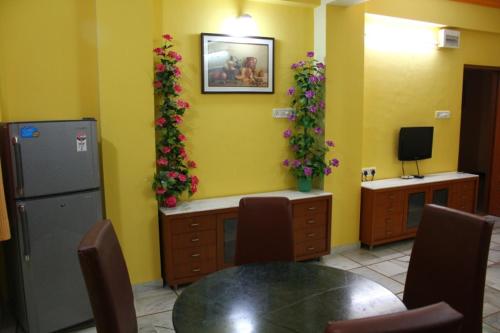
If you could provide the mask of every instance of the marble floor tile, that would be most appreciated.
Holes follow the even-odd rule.
[[[500,330],[498,330],[488,325],[483,323],[483,326],[482,333],[500,333]]]
[[[82,329],[74,331],[72,332],[76,333],[97,333],[96,329],[95,327],[92,327],[88,328]]]
[[[141,293],[141,295],[135,298],[135,306],[137,317],[142,316],[149,315],[172,310],[175,302],[177,298],[177,294],[169,288],[161,288],[163,289],[152,290]]]
[[[486,285],[487,285],[498,290],[500,290],[500,264],[493,264],[495,265],[488,266],[486,276]]]
[[[406,278],[407,274],[405,271],[404,273],[396,274],[398,275],[391,276],[391,278],[404,285],[406,281]]]
[[[154,291],[162,289],[163,287],[163,283],[162,280],[157,280],[155,281],[149,282],[138,285],[134,285],[133,288],[134,297],[138,297],[142,294],[147,293],[151,291]],[[168,287],[163,288],[166,289],[168,289]]]
[[[347,270],[360,267],[362,266],[358,263],[343,256],[339,254],[334,254],[336,255],[330,255],[326,256],[321,259],[321,263],[326,266],[346,270]]]
[[[500,312],[498,312],[493,314],[492,314],[483,318],[483,323],[484,323],[498,330],[499,328],[500,330]]]
[[[402,292],[404,288],[403,284],[400,283],[377,272],[366,267],[362,267],[350,270],[351,272],[359,274],[380,284],[392,292],[396,294]]]
[[[390,260],[367,266],[369,268],[375,271],[388,277],[391,277],[406,272],[408,267],[408,263],[394,259],[395,260]]]
[[[372,250],[364,249],[358,249],[341,253],[343,256],[365,266],[374,264],[399,257],[404,256],[402,253],[386,247],[380,247]]]
[[[491,241],[495,243],[500,244],[500,233],[494,233],[496,234],[492,234]]]
[[[399,293],[395,295],[401,300],[403,299],[403,292]]]
[[[489,253],[488,260],[493,262],[496,263],[500,263],[500,249],[490,249]]]
[[[402,252],[410,250],[410,252],[413,247],[414,239],[408,239],[410,240],[405,240],[397,242],[392,243],[390,244],[390,248],[395,250],[399,252]]]
[[[490,242],[490,250],[500,250],[500,244],[492,242]]]
[[[140,333],[158,332],[157,333],[169,332],[173,332],[174,330],[172,322],[172,311],[166,311],[168,312],[163,312],[152,315],[142,316],[138,318],[138,323]]]

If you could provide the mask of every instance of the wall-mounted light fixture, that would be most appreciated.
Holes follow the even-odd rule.
[[[253,19],[251,15],[246,13],[234,18],[230,18],[223,22],[222,29],[223,33],[230,35],[239,37],[244,36],[258,36],[258,30],[256,22]]]

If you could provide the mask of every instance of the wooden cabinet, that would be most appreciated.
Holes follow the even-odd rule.
[[[443,205],[473,213],[475,211],[478,177],[470,174],[456,173],[445,173],[443,174],[430,175],[423,179],[407,180],[392,179],[363,183],[362,191],[360,237],[361,243],[371,246],[408,238],[414,237],[421,219],[424,205],[430,203]]]
[[[160,232],[162,275],[165,283],[172,286],[195,281],[205,275],[234,265],[234,260],[238,211],[237,207],[241,196],[201,200],[198,200],[183,204],[175,209],[161,209]],[[330,253],[331,225],[331,214],[332,198],[330,193],[315,190],[311,193],[302,193],[293,191],[270,192],[268,195],[289,197],[292,201],[295,253],[295,260],[305,260],[319,257]],[[262,196],[267,194],[258,194]]]

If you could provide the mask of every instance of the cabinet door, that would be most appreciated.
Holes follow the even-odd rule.
[[[406,210],[404,222],[404,226],[405,232],[409,232],[414,233],[420,223],[422,216],[424,205],[430,201],[430,189],[427,187],[423,187],[421,188],[416,188],[409,190],[405,191],[406,205]]]
[[[449,196],[449,187],[445,185],[440,185],[442,186],[435,186],[431,187],[431,203],[438,205],[444,206],[448,206]]]
[[[237,219],[238,215],[237,211],[235,211],[230,213],[217,215],[217,263],[218,269],[221,269],[229,267],[234,266],[236,242],[237,230]]]
[[[450,207],[468,212],[475,213],[476,180],[467,180],[454,183],[450,186]]]

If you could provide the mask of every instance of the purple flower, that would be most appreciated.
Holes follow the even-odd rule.
[[[295,121],[297,118],[296,114],[293,112],[291,112],[288,117],[288,120],[293,121]]]
[[[296,152],[297,151],[299,150],[299,146],[297,145],[293,145],[292,147],[292,151]]]
[[[324,167],[323,173],[324,171],[324,175],[328,175],[331,174],[332,170],[330,167],[326,167],[325,169]]]
[[[337,159],[335,158],[331,160],[331,165],[334,167],[339,167],[340,161]]]
[[[319,81],[324,81],[325,80],[325,76],[324,75],[320,75],[318,78]]]
[[[292,131],[289,129],[287,129],[283,134],[284,138],[288,138],[292,136]]]
[[[323,133],[323,129],[320,127],[316,127],[314,130],[315,133],[319,135]]]
[[[315,93],[314,95],[314,91],[310,90],[306,91],[305,94],[306,98],[310,99],[314,97]]]
[[[312,105],[308,107],[309,112],[313,113],[317,112],[317,107],[316,105]]]
[[[307,51],[307,57],[311,57],[310,58],[314,57],[314,52],[313,51],[309,51],[308,53]]]
[[[301,60],[301,62],[300,60],[297,64],[298,67],[303,67],[305,64],[305,62]]]
[[[301,164],[302,163],[298,160],[294,160],[292,164],[294,168],[298,168]]]
[[[325,107],[325,103],[322,99],[319,103],[319,107],[322,109],[326,108]]]
[[[333,141],[331,140],[327,140],[326,143],[326,145],[330,147],[334,147],[335,145]]]
[[[325,65],[323,63],[319,62],[318,64],[317,62],[317,67],[321,69],[325,68]]]
[[[308,167],[304,167],[303,170],[305,176],[311,176],[313,171],[312,168]]]
[[[309,78],[309,82],[312,84],[314,84],[318,82],[319,80],[319,78],[317,76],[313,75],[312,74]]]
[[[289,165],[289,161],[290,160],[286,159],[282,162],[283,166],[288,167]]]
[[[290,95],[290,96],[294,94],[295,92],[295,88],[294,87],[290,87],[288,90],[288,95]]]
[[[295,63],[291,65],[291,69],[295,69],[299,66],[297,65],[299,64]]]

